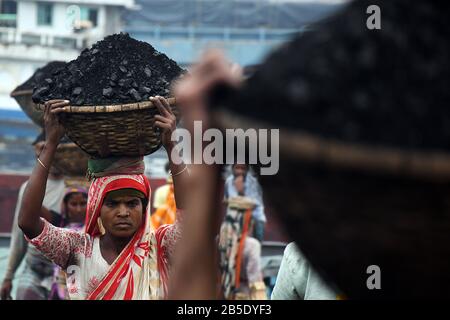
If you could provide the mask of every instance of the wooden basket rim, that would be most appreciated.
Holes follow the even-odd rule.
[[[31,94],[33,93],[33,89],[26,89],[22,90],[13,91],[10,93],[10,97],[13,97],[22,95]]]
[[[144,101],[142,102],[125,104],[109,105],[85,106],[67,106],[62,108],[63,112],[68,113],[106,113],[119,112],[140,110],[149,109],[155,107],[152,101]],[[167,98],[169,105],[174,106],[176,103],[176,98],[172,97]],[[44,110],[44,104],[36,104],[35,106],[37,110],[42,111]]]
[[[431,152],[402,150],[394,147],[381,147],[349,143],[323,138],[317,135],[285,128],[279,128],[279,143],[280,151],[294,159],[310,161],[343,168],[352,168],[370,171],[385,172],[434,180],[450,180],[450,153],[437,151]],[[255,128],[268,129],[274,126],[242,116],[228,110],[221,109],[213,111],[214,120],[224,128]]]

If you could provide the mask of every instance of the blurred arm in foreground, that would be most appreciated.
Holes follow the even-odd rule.
[[[177,247],[174,262],[174,271],[170,286],[169,299],[217,299],[217,264],[215,259],[217,250],[216,245],[216,237],[217,231],[214,227],[218,225],[218,214],[222,199],[219,194],[220,174],[220,169],[218,165],[197,164],[191,165],[190,196],[186,203],[189,219],[185,219],[185,225],[182,232],[182,239]],[[211,126],[207,108],[209,92],[218,84],[225,84],[234,87],[238,87],[241,81],[240,69],[231,66],[219,51],[210,51],[205,54],[200,62],[193,68],[191,73],[178,83],[175,89],[175,94],[183,116],[186,129],[193,135],[194,129],[194,121],[202,121],[202,130],[206,130]]]

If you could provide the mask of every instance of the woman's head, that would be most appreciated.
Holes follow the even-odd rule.
[[[247,164],[234,164],[232,167],[233,174],[235,177],[239,176],[243,176],[245,177],[249,169]]]
[[[86,190],[78,189],[73,189],[71,192],[67,193],[64,199],[64,203],[66,216],[69,222],[82,223],[84,222],[86,214],[87,198],[87,194]]]
[[[132,237],[139,229],[143,223],[148,201],[144,193],[138,190],[130,188],[125,188],[109,192],[104,199],[100,212],[100,216],[101,222],[106,233],[113,237],[128,238]]]
[[[102,229],[104,229],[105,233],[117,237],[130,237],[138,231],[141,226],[143,231],[147,222],[148,206],[148,200],[151,193],[149,181],[143,174],[135,174],[131,175],[114,175],[95,178],[90,185],[89,192],[86,222],[86,232],[92,236],[97,236],[104,233]]]

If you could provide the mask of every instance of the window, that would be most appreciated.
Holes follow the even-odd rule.
[[[53,4],[42,3],[38,3],[37,20],[37,24],[40,26],[48,26],[52,25],[53,8]]]
[[[98,22],[98,9],[91,8],[85,7],[81,7],[81,13],[80,11],[81,16],[82,17],[80,17],[82,21],[89,21],[91,22],[93,27],[96,27]]]
[[[10,0],[4,1],[0,0],[0,27],[16,27],[17,10],[17,6],[16,1],[8,1]]]
[[[16,1],[13,1],[7,0],[5,1],[0,1],[0,13],[5,14],[16,14],[17,12],[17,6]]]

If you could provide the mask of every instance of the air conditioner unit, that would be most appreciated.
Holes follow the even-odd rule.
[[[87,20],[78,20],[74,22],[73,28],[75,32],[79,32],[90,29],[93,27],[93,23],[91,21]]]

